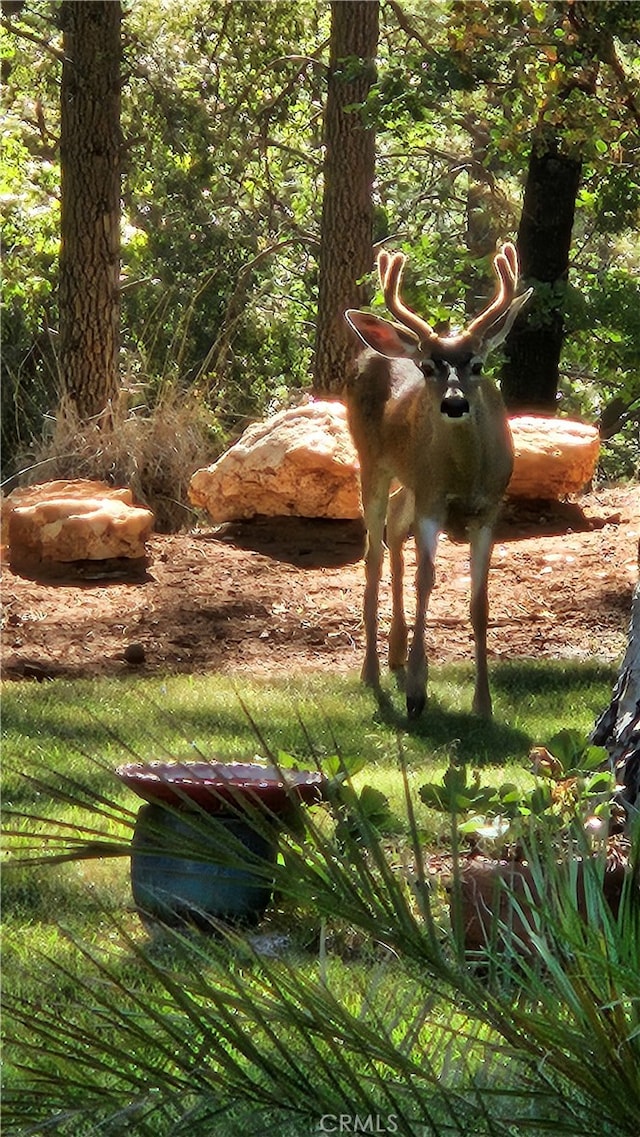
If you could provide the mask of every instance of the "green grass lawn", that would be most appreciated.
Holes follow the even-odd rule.
[[[7,684],[3,692],[3,809],[37,818],[16,823],[30,835],[29,845],[38,852],[39,834],[51,830],[38,817],[78,826],[91,825],[99,832],[128,836],[129,830],[108,817],[92,816],[91,794],[101,794],[135,814],[140,800],[117,781],[112,772],[120,762],[200,758],[236,762],[286,751],[310,766],[332,754],[366,759],[366,765],[354,780],[357,789],[367,783],[385,792],[395,813],[404,813],[404,788],[398,760],[399,746],[404,756],[420,822],[436,843],[444,825],[442,817],[420,806],[417,791],[422,783],[439,778],[453,754],[482,769],[483,780],[526,782],[530,777],[527,758],[531,746],[543,743],[566,724],[588,732],[600,710],[607,704],[615,674],[611,667],[523,662],[493,668],[494,720],[486,724],[460,709],[471,702],[472,676],[468,667],[449,667],[434,671],[430,679],[431,703],[420,722],[407,725],[401,696],[389,680],[382,707],[355,678],[315,675],[279,682],[212,676],[176,676],[163,679],[90,680]],[[3,912],[6,927],[27,952],[59,942],[57,927],[61,922],[92,939],[96,922],[94,896],[100,892],[109,911],[126,911],[130,904],[126,858],[94,859],[77,864],[5,872]],[[5,962],[5,984],[25,980]]]
[[[430,677],[430,707],[421,721],[407,725],[402,698],[390,679],[379,701],[353,677],[307,676],[280,682],[209,676],[7,684],[3,692],[3,799],[7,829],[23,833],[4,842],[23,856],[45,854],[54,821],[70,836],[82,825],[113,839],[129,837],[139,800],[113,777],[117,764],[135,760],[206,758],[229,761],[286,753],[311,766],[334,754],[367,759],[354,786],[372,785],[387,794],[393,811],[404,816],[404,783],[398,755],[402,752],[423,840],[434,847],[446,839],[444,820],[421,805],[417,792],[422,782],[437,780],[453,755],[482,770],[482,780],[528,782],[528,751],[567,726],[587,732],[610,697],[615,669],[596,665],[521,661],[493,667],[494,721],[483,724],[469,714],[473,678],[469,667],[434,669]],[[68,1068],[55,1045],[51,1055],[41,1040],[32,1052],[48,1075],[73,1084],[78,1061],[86,1057],[84,1074],[99,1095],[130,1064],[129,1084],[152,1077],[168,1062],[171,1015],[188,1021],[194,1010],[178,1000],[167,1020],[168,975],[178,966],[177,945],[151,941],[133,910],[128,877],[128,856],[96,857],[79,862],[5,869],[3,885],[5,940],[3,975],[5,995],[26,1008],[45,1008],[52,1021],[75,1027]],[[384,954],[372,939],[341,921],[322,920],[292,903],[281,903],[268,912],[263,931],[288,937],[287,974],[293,967],[298,984],[322,982],[351,1021],[381,1022],[394,1039],[412,1031],[411,1062],[418,1042],[432,1055],[438,1037],[438,1008],[434,1004],[426,1037],[423,988],[412,979],[411,967],[377,973]],[[249,971],[255,984],[266,966],[273,1014],[273,977],[267,965],[245,956],[241,942],[223,946],[201,940],[194,949],[201,964],[194,996],[205,1018],[223,990],[232,1002],[234,976]],[[162,1025],[155,1042],[152,1031],[129,1043],[136,1053],[121,1055],[123,1022],[132,1023],[142,1008]],[[161,1121],[128,1120],[122,1129],[107,1127],[106,1133],[162,1134],[184,1132],[167,1121],[171,1107]],[[12,1067],[12,1045],[7,1046],[7,1086],[32,1095],[37,1081],[33,1068]],[[437,1053],[450,1063],[461,1041],[448,1008]],[[54,1130],[72,1137],[99,1132],[76,1118]],[[106,990],[121,992],[122,1019],[109,1018]],[[229,1117],[215,1129],[194,1122],[196,1134],[236,1132]],[[302,1044],[299,1028],[286,1023],[293,1055]],[[107,1047],[104,1068],[91,1066],[91,1055]],[[176,1026],[175,1045],[187,1045],[181,1028]],[[26,1124],[8,1132],[34,1133]],[[335,1033],[325,1040],[335,1051]],[[277,1132],[307,1133],[294,1127]],[[253,1061],[247,1050],[241,1062]]]

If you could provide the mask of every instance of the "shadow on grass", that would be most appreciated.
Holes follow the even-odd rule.
[[[333,754],[397,763],[397,739],[406,739],[408,761],[453,753],[478,765],[525,759],[531,746],[545,741],[547,720],[555,730],[574,725],[578,716],[586,731],[608,702],[617,671],[613,666],[594,662],[518,660],[494,663],[490,668],[495,710],[492,722],[479,719],[468,712],[473,684],[473,668],[465,664],[432,669],[429,704],[420,720],[408,722],[403,694],[386,678],[377,698],[352,676],[318,682],[252,683],[240,689],[233,680],[201,678],[184,692],[180,683],[167,691],[159,681],[130,683],[127,688],[110,680],[88,685],[55,682],[34,692],[11,688],[4,705],[4,800],[15,808],[37,802],[38,812],[61,797],[47,793],[46,783],[64,787],[65,775],[81,784],[80,798],[89,802],[93,793],[124,800],[113,771],[122,762],[161,760],[245,761],[285,752],[296,755],[303,765],[314,765],[316,757]],[[41,786],[21,777],[22,773],[40,778]]]
[[[606,704],[609,692],[616,678],[616,668],[602,663],[525,660],[494,665],[491,671],[491,683],[494,694],[494,716],[492,720],[484,720],[468,712],[452,709],[432,689],[442,685],[442,678],[450,676],[472,688],[474,670],[466,666],[435,671],[427,705],[421,717],[412,721],[407,716],[401,682],[393,693],[382,686],[371,693],[377,706],[373,719],[394,731],[397,736],[424,742],[426,751],[454,749],[458,759],[480,764],[498,765],[519,755],[525,756],[532,745],[539,743],[540,739],[510,721],[521,719],[523,712],[543,717],[547,709],[555,730],[562,725],[572,726],[571,707],[579,703],[596,717]],[[562,722],[563,707],[566,708],[566,722]]]
[[[506,693],[509,697],[513,698],[558,692],[562,693],[579,692],[596,684],[604,683],[614,685],[618,670],[612,665],[601,662],[530,660],[517,660],[496,664],[491,670],[491,683],[494,690]]]
[[[98,908],[112,912],[114,916],[120,915],[129,902],[129,859],[127,855],[109,858],[97,868],[94,861],[86,874],[67,870],[67,866],[44,865],[36,867],[27,865],[10,865],[3,868],[3,919],[6,927],[12,922],[27,924],[58,925],[81,927],[85,922],[94,922]],[[96,874],[99,879],[98,889],[95,884]]]
[[[531,744],[531,738],[526,732],[495,719],[490,721],[481,719],[469,713],[452,711],[443,707],[437,699],[431,696],[423,715],[416,721],[408,720],[405,708],[394,701],[388,693],[379,689],[374,695],[378,708],[375,718],[381,723],[393,729],[398,736],[424,743],[425,751],[450,750],[455,748],[456,755],[460,760],[471,761],[476,765],[486,764],[499,765],[519,754],[525,754]]]

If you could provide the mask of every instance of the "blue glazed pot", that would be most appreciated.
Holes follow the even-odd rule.
[[[143,922],[151,928],[156,921],[176,925],[191,923],[214,931],[216,922],[252,924],[260,921],[271,899],[273,884],[270,868],[277,858],[278,827],[295,817],[296,807],[321,801],[327,780],[317,771],[281,770],[255,763],[153,762],[130,764],[117,768],[117,776],[148,803],[139,810],[132,843],[131,876],[133,896]]]
[[[260,833],[241,817],[217,813],[208,820],[194,813],[173,811],[161,805],[144,805],[139,811],[132,842],[131,877],[133,897],[143,922],[149,928],[157,921],[171,925],[193,924],[212,932],[217,921],[232,924],[255,924],[262,918],[271,898],[273,886],[267,870],[277,857],[277,834],[274,830],[272,839],[263,829]]]

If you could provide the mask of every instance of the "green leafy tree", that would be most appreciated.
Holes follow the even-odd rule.
[[[547,94],[535,125],[518,235],[518,245],[524,277],[536,286],[536,299],[529,314],[517,321],[506,342],[506,360],[502,376],[503,392],[510,408],[555,413],[560,373],[560,361],[565,332],[565,314],[570,255],[575,211],[582,175],[583,159],[588,159],[593,146],[585,130],[585,122],[595,124],[590,104],[601,96],[600,74],[604,65],[617,61],[613,33],[634,26],[628,19],[628,4],[585,4],[580,0],[571,0],[568,4],[555,6],[553,32],[558,46],[546,49],[550,67]],[[606,152],[608,144],[596,136],[595,151]],[[625,88],[627,111],[635,111]],[[608,91],[610,103],[615,106],[615,95]]]
[[[384,56],[371,105],[378,118],[378,182],[385,227],[399,246],[412,248],[413,268],[406,285],[416,305],[434,320],[462,322],[461,313],[475,310],[489,290],[489,255],[498,240],[521,231],[524,263],[532,252],[549,264],[524,264],[525,272],[540,276],[536,299],[521,322],[533,344],[521,371],[522,404],[555,409],[558,385],[562,409],[610,424],[605,436],[621,429],[631,436],[640,388],[626,351],[636,336],[633,298],[637,276],[638,172],[637,120],[640,32],[638,4],[453,3],[439,6],[391,1],[387,6],[397,21],[396,29],[384,22],[381,40]],[[533,184],[545,163],[553,176],[560,168],[567,182],[562,220],[564,254],[552,265],[544,231],[521,207],[531,168],[529,200],[537,198],[538,222],[558,212],[552,175],[546,197]],[[609,444],[603,460],[612,470],[633,469],[633,445]],[[572,197],[580,171],[574,214]]]
[[[332,11],[309,0],[246,4],[142,1],[124,6],[122,79],[123,181],[121,366],[132,407],[150,406],[167,383],[196,392],[217,428],[213,452],[247,420],[276,406],[294,389],[310,385],[315,334],[321,347],[339,342],[322,321],[329,319],[344,336],[342,308],[361,303],[373,286],[371,244],[387,243],[411,252],[406,295],[433,322],[461,323],[484,302],[492,287],[491,256],[497,241],[516,236],[523,220],[522,204],[536,139],[555,140],[558,154],[581,163],[569,257],[538,286],[528,325],[548,344],[550,317],[561,313],[560,409],[602,422],[607,440],[603,464],[613,472],[634,467],[629,439],[640,400],[637,371],[638,305],[637,229],[640,199],[637,120],[640,38],[638,4],[476,3],[386,0],[380,7],[376,78],[347,54],[342,74],[352,88],[341,124],[376,143],[376,176],[365,204],[367,257],[358,268],[351,247],[356,227],[343,239],[356,296],[340,295],[321,263],[339,243],[330,216],[330,176],[323,195],[323,124]],[[58,299],[60,5],[41,0],[3,7],[4,147],[0,170],[5,216],[4,274],[3,431],[5,472],[19,469],[19,452],[56,405],[60,348]],[[315,389],[341,385],[348,362],[335,360]],[[361,8],[369,19],[377,4]]]

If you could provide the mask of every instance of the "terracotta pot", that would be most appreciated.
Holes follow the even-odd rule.
[[[150,928],[158,921],[169,925],[193,924],[212,931],[218,922],[254,924],[261,919],[272,897],[273,885],[269,870],[277,858],[278,824],[294,811],[297,802],[311,803],[321,800],[325,779],[314,771],[281,771],[256,764],[190,763],[129,764],[116,770],[121,780],[149,803],[139,810],[132,843],[131,878],[133,897],[144,924]],[[203,813],[214,815],[208,826]]]
[[[499,946],[512,934],[520,940],[525,951],[531,943],[526,924],[514,909],[509,893],[515,897],[525,916],[541,902],[531,869],[527,864],[513,861],[497,861],[481,857],[473,857],[461,867],[459,904],[460,903],[465,946],[468,951],[479,951],[496,942]],[[624,864],[616,863],[605,870],[603,881],[604,895],[614,915],[617,914],[626,870]],[[585,919],[586,911],[583,862],[578,861],[577,896],[578,910]],[[457,898],[452,891],[450,903],[452,919]]]
[[[326,779],[317,771],[280,770],[255,763],[220,763],[198,762],[168,763],[152,762],[147,764],[128,764],[117,768],[116,775],[130,788],[147,801],[155,804],[163,803],[179,809],[196,807],[209,813],[228,812],[230,806],[241,808],[243,802],[264,807],[266,811],[279,815],[286,813],[295,799],[309,804],[321,800]]]

